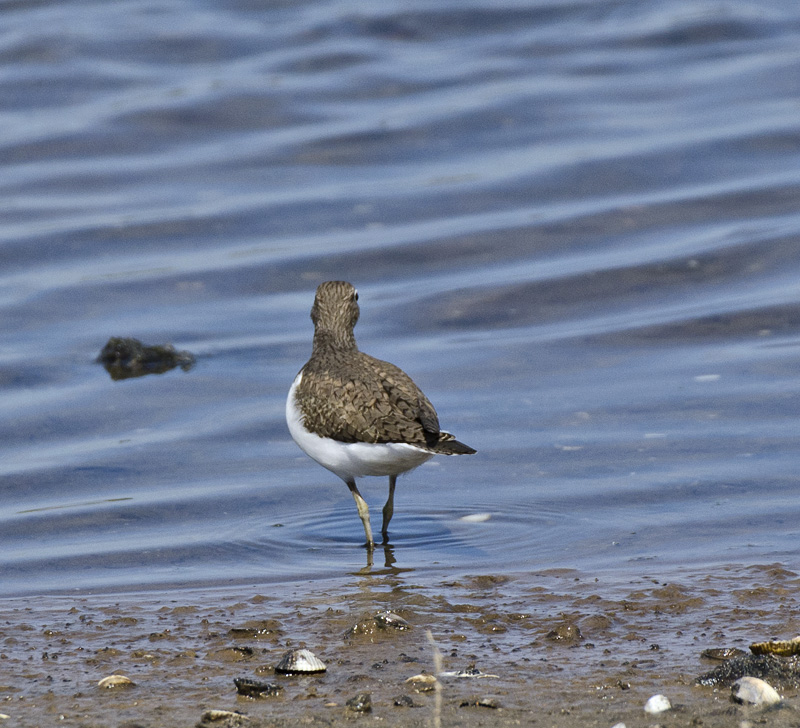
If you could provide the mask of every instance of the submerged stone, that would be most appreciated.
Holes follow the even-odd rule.
[[[186,372],[195,364],[195,357],[188,351],[177,351],[171,344],[151,346],[147,346],[135,338],[111,337],[100,353],[96,361],[102,364],[114,381],[151,374],[160,374],[179,366]]]

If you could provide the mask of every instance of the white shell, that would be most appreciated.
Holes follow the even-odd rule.
[[[305,649],[294,649],[285,653],[275,668],[276,672],[287,674],[305,674],[323,672],[327,670],[326,665],[309,650]]]
[[[757,706],[768,705],[772,705],[781,701],[780,695],[766,682],[758,678],[748,676],[744,676],[732,684],[732,697],[734,701],[741,703],[746,703]]]
[[[668,698],[661,694],[657,694],[650,697],[647,701],[644,707],[645,712],[649,714],[654,715],[670,710],[672,706]]]
[[[115,688],[125,688],[134,687],[135,683],[129,678],[123,675],[114,674],[103,678],[97,683],[98,687],[110,689]]]

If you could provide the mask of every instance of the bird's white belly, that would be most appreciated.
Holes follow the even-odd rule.
[[[286,404],[286,419],[290,433],[297,444],[308,456],[346,481],[359,477],[397,475],[417,467],[432,457],[433,453],[417,447],[403,443],[345,443],[310,432],[305,428],[300,410],[295,400],[295,392],[302,378],[302,371],[295,379],[289,392]]]

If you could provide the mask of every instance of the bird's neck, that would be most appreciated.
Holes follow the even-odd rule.
[[[324,328],[317,328],[314,335],[313,344],[314,353],[319,353],[323,351],[332,351],[341,352],[358,351],[357,345],[352,329],[335,330]]]

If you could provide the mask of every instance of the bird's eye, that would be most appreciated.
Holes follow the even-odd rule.
[[[353,297],[355,301],[358,301],[359,299],[358,293],[359,292],[355,291]]]

